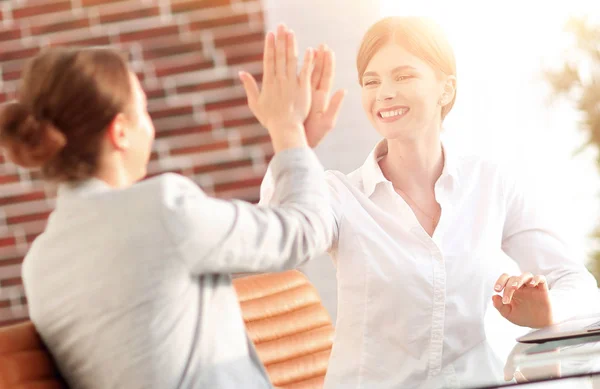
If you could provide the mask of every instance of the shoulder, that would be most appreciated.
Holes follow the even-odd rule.
[[[362,177],[360,172],[361,168],[359,168],[348,174],[346,174],[336,170],[326,170],[325,175],[326,180],[330,186],[338,187],[355,188],[361,189],[362,185]]]
[[[490,157],[474,154],[462,154],[454,157],[454,161],[453,161],[461,172],[465,172],[471,174],[476,172],[482,174],[501,174],[503,169],[500,162]]]
[[[204,193],[197,184],[190,179],[181,175],[173,173],[165,173],[143,181],[135,185],[131,189],[132,195],[136,196],[147,194],[153,197],[159,202],[167,205],[182,198],[190,196],[204,196]]]
[[[491,157],[474,154],[461,154],[453,157],[452,163],[455,165],[459,178],[463,182],[470,182],[477,185],[488,184],[497,187],[504,188],[510,181],[514,179],[513,169],[505,162],[500,161]]]

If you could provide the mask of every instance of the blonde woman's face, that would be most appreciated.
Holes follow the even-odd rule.
[[[425,129],[439,127],[441,123],[441,107],[439,103],[444,91],[445,83],[428,64],[399,45],[394,43],[389,43],[381,48],[373,57],[367,66],[361,79],[362,89],[362,104],[368,118],[377,131],[386,139],[411,138],[418,137]]]

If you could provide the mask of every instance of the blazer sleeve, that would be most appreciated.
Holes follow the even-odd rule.
[[[163,202],[161,216],[175,249],[193,274],[279,271],[296,267],[326,250],[331,239],[332,219],[329,209],[329,197],[323,169],[315,154],[308,148],[296,148],[277,153],[273,159],[270,172],[275,183],[275,192],[281,201],[278,206],[268,207],[255,205],[241,201],[227,201],[208,197],[191,180],[171,173],[164,181],[162,187]]]

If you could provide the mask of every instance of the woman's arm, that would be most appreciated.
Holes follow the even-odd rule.
[[[327,243],[326,249],[329,250],[336,246],[339,234],[339,223],[341,219],[343,201],[342,194],[336,189],[335,178],[332,174],[325,172],[325,178],[329,192],[328,202],[324,206],[323,211],[329,213],[329,223],[328,232],[330,239]],[[269,164],[268,168],[260,188],[260,198],[259,205],[267,207],[280,206],[283,199],[280,193],[276,192],[276,184],[274,179],[273,168],[274,158]]]
[[[278,153],[273,159],[272,173],[275,180],[274,195],[281,200],[280,205],[271,207],[260,207],[240,201],[226,201],[207,197],[192,181],[172,174],[163,186],[165,193],[162,197],[169,201],[163,208],[163,220],[181,257],[194,274],[210,273],[265,272],[295,268],[307,260],[326,251],[331,240],[331,227],[332,222],[327,189],[322,168],[313,152],[307,148],[295,148]]]
[[[335,73],[335,55],[326,45],[321,45],[315,56],[314,70],[311,79],[312,101],[310,111],[304,123],[307,137],[308,145],[313,148],[317,146],[325,136],[336,124],[342,102],[346,94],[346,90],[337,90],[330,99]],[[338,238],[339,222],[341,218],[341,213],[343,201],[342,196],[336,188],[334,175],[326,173],[326,179],[328,183],[330,192],[330,211],[333,216],[333,223],[331,227],[332,240],[330,246],[335,246]],[[274,190],[275,186],[272,173],[272,166],[270,163],[260,188],[260,205],[268,205],[275,206],[281,204],[281,200]]]
[[[240,75],[247,94],[249,107],[257,118],[268,130],[276,153],[272,163],[272,173],[274,180],[274,194],[279,200],[278,206],[270,208],[260,207],[239,201],[230,202],[207,197],[189,180],[171,175],[163,182],[163,221],[179,255],[194,274],[275,271],[298,266],[306,260],[324,251],[331,240],[331,214],[328,210],[329,198],[323,170],[315,155],[308,147],[303,123],[307,116],[311,105],[311,78],[313,66],[313,51],[308,49],[299,78],[297,74],[297,51],[294,33],[279,25],[276,38],[271,32],[266,35],[263,65],[263,83],[261,91],[252,76],[246,73]]]
[[[548,294],[550,303],[553,322],[560,321],[589,311],[591,301],[596,301],[598,294],[597,282],[583,264],[583,258],[577,258],[560,232],[556,222],[552,220],[553,212],[551,208],[544,209],[541,203],[514,180],[506,179],[504,184],[507,209],[506,220],[503,233],[502,247],[505,252],[518,263],[522,271],[537,275],[544,276],[549,289]]]

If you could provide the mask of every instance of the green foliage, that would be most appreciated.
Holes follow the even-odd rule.
[[[586,141],[582,148],[593,147],[598,151],[597,165],[600,172],[600,25],[593,24],[584,18],[571,18],[565,26],[565,32],[573,39],[572,48],[567,55],[561,69],[554,71],[547,71],[545,75],[547,80],[551,85],[556,96],[566,98],[582,114],[579,128],[586,133]],[[600,284],[600,249],[592,254],[589,267]],[[600,243],[600,225],[593,236]]]

